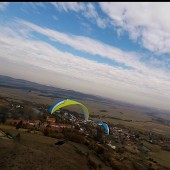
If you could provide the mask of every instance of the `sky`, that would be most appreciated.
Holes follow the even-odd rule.
[[[9,2],[0,2],[0,74],[48,85],[77,91],[135,104],[168,110],[170,111],[170,24],[170,2]]]

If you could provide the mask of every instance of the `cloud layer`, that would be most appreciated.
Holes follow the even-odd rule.
[[[118,35],[120,35],[124,33],[128,33],[130,38],[148,50],[158,55],[163,54],[170,54],[170,37],[169,32],[170,26],[169,22],[170,18],[170,2],[129,2],[108,2],[90,3],[70,2],[64,3],[66,2],[52,2],[51,4],[59,11],[63,11],[67,12],[71,11],[75,12],[80,13],[85,17],[94,22],[99,27],[103,29],[108,27],[114,29],[116,27]],[[98,12],[97,7],[98,4],[103,13],[103,14]]]
[[[35,67],[39,70],[46,70],[51,76],[47,76],[44,78],[43,83],[54,85],[58,84],[66,88],[67,87],[72,89],[103,96],[134,103],[162,108],[166,109],[170,109],[169,103],[170,97],[170,79],[167,73],[157,68],[145,65],[140,59],[140,54],[135,53],[125,52],[119,49],[90,38],[81,36],[71,35],[52,30],[48,28],[44,28],[26,21],[18,20],[16,24],[10,23],[7,25],[1,26],[0,41],[0,59],[6,63],[16,63],[16,73],[18,73],[23,64],[25,69],[21,70],[22,74],[29,74],[26,72],[31,70],[31,67]],[[50,43],[54,41],[67,45],[76,50],[95,56],[97,55],[104,58],[108,58],[112,60],[130,67],[130,70],[124,67],[112,66],[94,61],[66,52],[59,50]],[[49,41],[38,40],[33,38],[34,33],[39,33],[49,38]],[[10,68],[6,73],[11,74]],[[37,79],[35,81],[43,82]],[[38,72],[34,74],[38,74]]]
[[[156,107],[170,110],[169,102],[170,100],[170,59],[169,55],[170,51],[170,39],[169,32],[170,26],[169,22],[170,18],[170,3],[160,3],[140,2],[136,3],[116,2],[103,2],[95,3],[69,2],[23,3],[19,4],[19,9],[25,12],[25,17],[15,15],[16,12],[8,11],[8,6],[13,5],[12,3],[1,2],[0,7],[1,14],[6,15],[7,20],[1,21],[0,32],[0,62],[4,64],[0,68],[1,74],[22,78],[46,84],[80,91],[90,93],[137,104]],[[128,51],[122,50],[123,44],[118,48],[113,45],[116,41],[112,42],[108,37],[107,44],[101,41],[105,40],[101,34],[100,41],[83,35],[86,30],[89,34],[96,34],[92,37],[99,37],[100,33],[106,33],[109,29],[109,35],[117,33],[118,37],[113,37],[118,41],[122,39],[135,44],[138,49],[135,51]],[[79,26],[85,30],[78,29],[78,36],[76,31],[72,34],[68,34],[69,30],[64,29],[69,23],[64,24],[62,20],[62,16],[67,17],[74,17],[80,21],[75,27]],[[44,14],[48,14],[48,9],[51,15],[47,15],[48,21],[44,18],[43,22],[38,22],[43,18]],[[64,32],[57,31],[60,30],[52,24],[54,23],[59,25],[62,22],[59,28]],[[33,11],[33,16],[29,11]],[[13,8],[17,7],[15,3]],[[11,12],[11,18],[8,17]],[[23,19],[15,19],[18,17]],[[109,64],[104,64],[110,62]]]
[[[121,28],[123,31],[127,31],[129,34],[130,38],[141,43],[142,46],[151,51],[157,54],[161,54],[170,53],[170,37],[169,32],[170,26],[169,22],[170,18],[170,3],[154,2],[130,2],[132,3],[126,2],[102,2],[100,3],[99,3],[101,8],[106,15],[112,20],[114,25]]]

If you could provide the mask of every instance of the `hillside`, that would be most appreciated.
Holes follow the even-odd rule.
[[[86,170],[92,169],[88,165],[88,160],[94,161],[96,165],[100,165],[103,169],[110,170],[112,169],[108,167],[100,160],[94,155],[91,153],[88,157],[89,150],[86,146],[76,143],[67,140],[64,144],[59,146],[55,145],[56,139],[44,136],[40,134],[33,134],[25,132],[20,130],[21,137],[20,141],[16,141],[5,139],[0,139],[0,152],[1,150],[0,159],[0,169],[7,170],[11,169],[14,170],[23,169],[27,170],[34,169],[41,170],[39,169],[48,170]],[[11,134],[15,135],[18,131],[15,130],[15,128],[8,127],[3,126],[3,129],[8,130]]]

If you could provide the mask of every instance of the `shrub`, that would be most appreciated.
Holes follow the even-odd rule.
[[[97,154],[104,154],[105,148],[101,145],[97,145],[96,150]]]
[[[87,146],[89,146],[90,143],[86,138],[84,144]]]
[[[153,161],[153,159],[151,158],[149,158],[149,161]]]
[[[102,169],[102,165],[100,163],[98,166],[99,169]]]
[[[90,169],[94,169],[97,170],[98,168],[98,164],[96,162],[89,158],[87,163]]]
[[[23,124],[22,120],[16,125],[16,129],[17,129],[21,128]]]
[[[64,137],[65,136],[61,133],[51,132],[49,132],[49,136],[55,138],[59,139],[63,139]]]
[[[125,149],[124,147],[117,147],[116,150],[117,153],[122,153],[120,154],[124,153]]]
[[[78,143],[84,143],[85,139],[84,136],[77,134],[73,132],[66,132],[65,131],[64,136],[71,141]]]
[[[112,160],[112,154],[108,152],[107,152],[103,155],[104,159],[108,162],[111,162]]]
[[[110,166],[115,170],[119,170],[120,169],[119,166],[118,162],[112,159],[111,161],[110,159]]]
[[[64,136],[62,133],[57,133],[56,136],[57,139],[61,139],[65,137]]]
[[[170,152],[170,146],[165,145],[161,147],[163,148],[162,149]]]
[[[49,136],[49,129],[47,128],[45,128],[43,132],[43,133],[45,136]]]
[[[89,149],[91,150],[95,150],[95,143],[92,141],[91,140],[88,146]]]

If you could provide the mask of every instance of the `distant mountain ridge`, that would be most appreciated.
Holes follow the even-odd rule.
[[[62,98],[67,98],[84,99],[98,101],[100,100],[101,102],[102,98],[103,97],[99,97],[92,95],[83,93],[72,90],[69,90],[55,87],[44,85],[37,83],[21,79],[17,79],[7,76],[0,75],[0,87],[15,88],[15,89],[30,90],[38,91],[45,94],[50,97],[54,97],[58,95],[60,95],[64,97]]]
[[[21,79],[19,79],[13,78],[8,76],[0,75],[0,87],[4,87],[9,88],[19,89],[31,91],[37,91],[42,93],[44,94],[40,94],[40,96],[53,97],[59,96],[64,99],[71,98],[69,99],[82,100],[94,101],[108,105],[117,106],[125,106],[131,108],[145,109],[149,111],[153,110],[156,111],[155,108],[151,108],[143,106],[141,106],[129,103],[116,100],[110,99],[104,97],[87,94],[80,92],[72,90],[62,89],[63,88],[54,87],[37,83]]]

